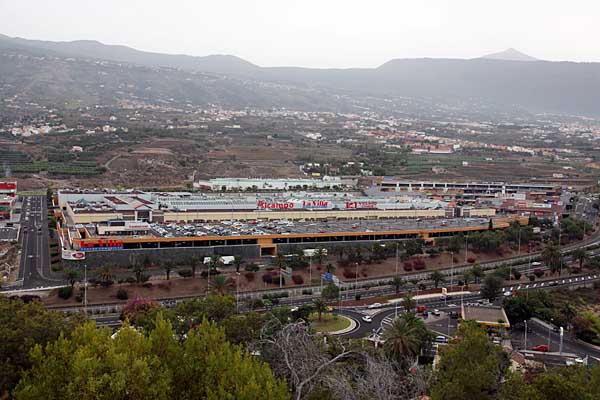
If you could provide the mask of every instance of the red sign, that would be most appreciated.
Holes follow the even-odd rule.
[[[94,241],[81,241],[80,246],[81,250],[102,250],[123,249],[123,241],[112,239],[99,239]]]
[[[357,201],[351,202],[353,201],[347,201],[346,204],[346,209],[373,209],[377,207],[377,202],[373,201],[361,201],[355,202]]]
[[[263,200],[258,200],[257,207],[261,209],[290,209],[294,208],[294,204],[290,202],[278,203],[277,202],[273,203],[269,203]]]
[[[329,205],[329,201],[323,200],[303,200],[302,203],[303,208],[327,208]]]

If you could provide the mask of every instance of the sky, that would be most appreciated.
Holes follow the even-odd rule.
[[[473,58],[512,47],[537,58],[548,60],[600,61],[600,22],[600,1],[592,0],[281,0],[0,0],[0,33],[24,38],[63,41],[83,39],[97,40],[109,44],[120,44],[147,51],[202,56],[212,54],[232,54],[262,66],[341,67],[376,67],[391,59],[424,57],[445,58]]]

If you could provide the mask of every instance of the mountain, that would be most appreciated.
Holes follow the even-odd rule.
[[[471,109],[478,108],[496,111],[521,109],[526,111],[583,115],[600,117],[600,63],[551,62],[547,61],[522,62],[533,59],[513,49],[476,59],[393,59],[376,68],[322,69],[291,67],[261,67],[233,56],[216,56],[198,57],[145,52],[122,46],[105,45],[94,41],[56,42],[36,41],[0,36],[0,50],[42,56],[75,57],[68,63],[47,59],[32,59],[28,62],[6,56],[0,59],[0,84],[9,82],[11,93],[27,93],[33,100],[43,92],[49,100],[54,94],[68,102],[69,93],[79,94],[78,101],[82,98],[110,100],[123,97],[123,85],[133,85],[135,95],[151,100],[153,96],[198,104],[215,103],[230,107],[282,107],[318,110],[349,109],[356,98],[405,98]],[[97,60],[107,60],[112,63],[110,74],[102,79],[102,85],[113,88],[114,92],[99,92],[96,87],[104,68]],[[44,82],[44,91],[34,91],[34,82]],[[114,86],[112,81],[119,81],[121,86]]]
[[[510,48],[506,50],[499,52],[486,55],[480,58],[487,59],[495,60],[514,61],[539,61],[535,58],[521,52],[513,48]]]
[[[260,67],[238,57],[230,55],[211,55],[203,57],[197,57],[185,55],[176,55],[147,52],[120,45],[107,45],[97,41],[89,40],[81,40],[65,42],[57,42],[12,38],[0,34],[0,45],[4,44],[4,47],[27,48],[52,51],[53,53],[71,56],[94,58],[157,67],[165,67],[229,74],[248,74]]]

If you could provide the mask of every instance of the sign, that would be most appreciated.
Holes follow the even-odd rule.
[[[325,279],[327,283],[331,282],[332,280],[332,276],[331,272],[326,272],[325,275]]]
[[[329,208],[330,204],[330,202],[325,200],[303,200],[302,203],[302,207],[306,209],[325,209]]]
[[[80,250],[85,251],[100,251],[123,250],[123,242],[119,240],[111,239],[99,239],[92,241],[82,241],[80,244]]]
[[[257,204],[257,208],[262,209],[293,209],[295,205],[291,202],[272,202],[270,203],[263,200],[258,200]]]
[[[377,204],[379,204],[375,201],[347,201],[345,205],[346,210],[347,209],[373,209],[377,208]]]
[[[84,260],[85,258],[85,252],[81,251],[69,250],[64,250],[63,248],[62,253],[62,259],[67,260]]]

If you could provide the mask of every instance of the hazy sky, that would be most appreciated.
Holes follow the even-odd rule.
[[[538,58],[550,60],[600,61],[600,1],[592,0],[293,0],[0,0],[0,33],[27,38],[55,40],[95,39],[108,44],[123,44],[143,50],[196,55],[233,54],[263,66],[291,65],[313,67],[372,67],[394,58],[429,57],[471,58],[512,47]]]

